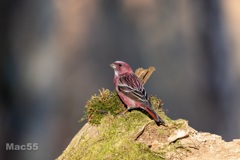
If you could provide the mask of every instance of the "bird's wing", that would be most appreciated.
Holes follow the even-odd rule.
[[[148,96],[145,89],[144,88],[142,84],[135,74],[129,74],[127,75],[122,76],[119,78],[119,82],[120,82],[118,86],[119,91],[120,91],[124,94],[130,98],[134,100],[142,103],[148,106],[150,105]]]

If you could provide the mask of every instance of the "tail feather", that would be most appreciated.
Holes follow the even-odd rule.
[[[165,123],[158,115],[152,108],[148,107],[144,107],[144,110],[153,118],[156,123],[163,123],[164,124]]]

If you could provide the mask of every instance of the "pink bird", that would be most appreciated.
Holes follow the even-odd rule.
[[[125,62],[121,61],[116,61],[110,65],[114,70],[114,83],[116,91],[118,95],[122,101],[127,107],[127,111],[134,109],[141,109],[145,111],[154,119],[157,124],[162,123],[160,124],[164,124],[164,122],[152,108],[147,94],[142,83],[139,79],[134,73],[130,66]]]

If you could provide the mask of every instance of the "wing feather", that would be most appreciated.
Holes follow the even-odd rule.
[[[142,103],[146,105],[150,106],[149,99],[147,94],[142,84],[138,78],[137,78],[135,74],[131,74],[129,75],[125,75],[121,77],[120,76],[119,82],[120,82],[118,86],[119,91],[120,91],[124,94],[130,98],[134,100]]]

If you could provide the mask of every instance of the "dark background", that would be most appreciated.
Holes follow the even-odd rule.
[[[0,5],[0,131],[1,150],[0,159],[18,159],[33,160],[53,159],[59,156],[84,123],[78,123],[84,113],[86,101],[102,87],[113,90],[113,71],[108,65],[116,60],[123,60],[130,64],[134,70],[141,67],[155,66],[156,70],[145,87],[149,94],[157,95],[164,103],[164,108],[168,116],[174,119],[182,118],[188,120],[190,125],[196,129],[222,135],[223,139],[228,141],[233,139],[240,138],[240,110],[239,106],[240,80],[240,1],[202,0],[195,1],[185,0],[81,0],[43,0],[39,1],[23,0],[1,0]],[[6,143],[12,143],[20,145],[30,143],[38,143],[39,150],[35,151],[5,151]]]

